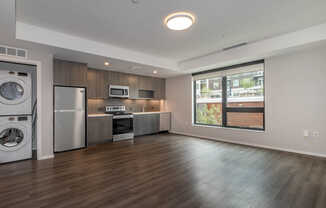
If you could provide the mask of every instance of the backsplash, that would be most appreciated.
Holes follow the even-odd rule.
[[[91,114],[101,113],[105,112],[105,106],[112,105],[124,105],[126,106],[126,110],[132,112],[141,112],[144,110],[145,112],[152,111],[161,111],[164,105],[163,106],[164,101],[162,100],[139,100],[119,99],[88,99],[88,113]]]

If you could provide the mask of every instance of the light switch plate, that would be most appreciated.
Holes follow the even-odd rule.
[[[319,131],[313,131],[312,136],[317,137],[319,137],[320,134]]]

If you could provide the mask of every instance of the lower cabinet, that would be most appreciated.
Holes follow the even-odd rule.
[[[112,116],[105,116],[101,117],[88,117],[88,121],[87,125],[88,133],[87,132],[88,138],[87,136],[88,145],[91,145],[103,143],[107,142],[112,141]]]
[[[170,122],[171,116],[170,118],[171,113],[155,113],[151,114],[144,114],[134,115],[134,132],[135,136],[138,136],[157,133],[161,131],[166,131],[170,130]]]
[[[163,112],[165,113],[161,113],[160,116],[160,131],[169,131],[171,127],[171,113],[169,112]]]
[[[159,131],[159,126],[160,114],[144,114],[140,115],[134,115],[134,132],[135,136],[158,133]]]

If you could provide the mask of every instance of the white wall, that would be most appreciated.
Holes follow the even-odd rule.
[[[167,110],[172,111],[172,131],[179,133],[198,136],[213,139],[247,144],[310,154],[318,155],[326,157],[326,100],[325,92],[326,80],[326,45],[324,44],[319,46],[298,51],[289,54],[265,58],[266,101],[266,132],[260,132],[236,129],[217,128],[197,126],[192,126],[192,76],[188,75],[167,79],[166,87],[167,93]],[[303,129],[316,130],[320,132],[320,137],[315,137],[303,138]]]
[[[28,49],[28,61],[37,61],[41,63],[41,72],[38,76],[40,75],[40,79],[38,83],[41,83],[40,90],[42,99],[37,101],[41,104],[41,111],[38,115],[38,118],[41,118],[42,128],[41,135],[37,135],[41,142],[41,151],[39,155],[41,159],[45,159],[53,156],[53,83],[53,75],[52,62],[53,57],[51,52],[49,48],[45,46],[39,45],[17,40],[15,38],[15,1],[9,0],[0,0],[0,28],[2,28],[0,31],[0,45],[5,45],[27,49]],[[3,59],[0,55],[0,60]]]
[[[41,89],[42,87],[41,96],[41,101],[39,99],[38,102],[41,102],[41,114],[37,116],[42,118],[42,125],[41,146],[41,152],[37,155],[40,155],[40,159],[45,159],[53,157],[53,55],[48,53],[42,53],[42,51],[31,51],[30,58],[32,60],[41,61]]]

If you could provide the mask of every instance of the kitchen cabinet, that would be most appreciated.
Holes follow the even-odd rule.
[[[110,71],[108,71],[107,76],[108,83],[106,84],[111,85],[121,85],[120,82],[120,77],[118,72]]]
[[[154,79],[152,77],[140,76],[139,77],[139,89],[142,90],[154,90]]]
[[[54,85],[70,86],[83,87],[87,87],[88,82],[87,81],[87,64],[74,62],[67,61],[56,59],[54,59],[53,66],[53,77]]]
[[[151,93],[153,95],[149,98],[158,99],[165,99],[165,79],[149,77],[129,74],[112,71],[99,70],[95,69],[88,69],[87,73],[88,89],[88,98],[107,99],[109,94],[109,85],[116,85],[129,86],[129,91],[130,99],[144,99],[139,92],[141,90]],[[148,97],[145,98],[148,99]]]
[[[166,79],[161,79],[161,83],[159,84],[161,84],[160,91],[161,91],[160,95],[160,99],[165,99],[166,97]]]
[[[128,86],[129,85],[128,80],[128,74],[124,73],[118,73],[119,85],[126,86]]]
[[[88,87],[87,94],[88,98],[97,98],[97,83],[96,85],[97,77],[97,70],[88,69],[87,76],[88,83]]]
[[[112,141],[112,120],[113,116],[102,116],[100,117],[88,117],[87,130],[88,128],[87,136],[88,134],[87,139],[88,145],[91,145],[103,143],[107,142]]]
[[[160,114],[142,114],[140,115],[134,115],[134,132],[135,136],[145,135],[150,134],[158,133],[160,130],[159,121],[160,123]]]
[[[149,77],[141,76],[139,76],[138,90],[142,90],[153,91],[154,93],[154,99],[165,99],[165,79]]]
[[[97,86],[96,84],[97,90],[97,98],[104,98],[102,99],[108,98],[108,94],[109,92],[107,71],[102,70],[98,70],[96,74],[97,74]]]
[[[152,78],[154,79],[153,85],[154,91],[154,99],[165,99],[165,79],[156,78]]]
[[[169,131],[171,127],[171,113],[169,112],[163,112],[165,113],[160,113],[160,131]]]
[[[137,75],[132,75],[130,74],[127,76],[129,89],[130,99],[137,99],[139,96],[138,91],[139,85],[138,87],[139,82],[138,77]]]
[[[87,75],[88,85],[88,98],[100,98],[104,99],[108,97],[108,80],[107,71],[101,70],[92,69],[88,69]]]

